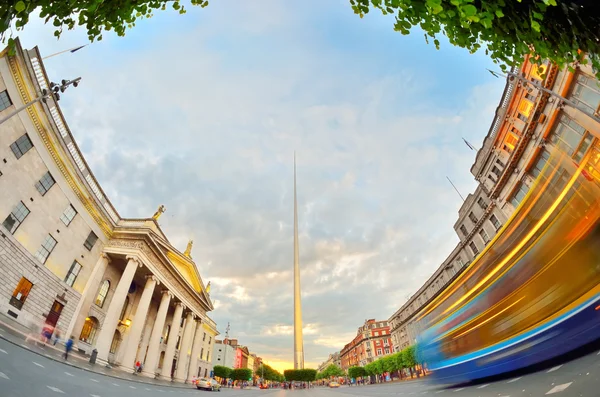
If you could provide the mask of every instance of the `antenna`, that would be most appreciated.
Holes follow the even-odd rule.
[[[229,337],[230,325],[229,321],[226,328],[226,332],[225,336],[228,340]]]

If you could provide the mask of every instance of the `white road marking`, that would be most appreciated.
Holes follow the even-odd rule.
[[[91,378],[89,379],[94,382],[99,383],[99,381],[95,379]]]
[[[101,397],[99,395],[91,394],[89,395],[92,397]]]
[[[113,383],[112,382],[113,385],[119,387],[119,384]]]
[[[0,334],[0,337],[4,337],[4,335],[2,334]]]
[[[10,378],[5,374],[1,372],[0,373],[0,378],[7,379],[5,380],[10,380]]]
[[[151,391],[151,389],[147,388],[144,390]]]
[[[133,386],[129,386],[130,388],[135,389],[137,388]]]
[[[435,393],[438,394],[443,392],[446,390],[440,390]]]
[[[552,368],[547,371],[547,373],[550,373],[555,371],[561,368],[562,366],[563,365],[559,365],[557,366]]]
[[[556,386],[546,393],[546,395],[548,395],[564,391],[566,389],[572,384],[572,382],[568,382],[570,383],[567,383],[559,385]]]
[[[33,364],[37,365],[35,366],[40,366],[38,367],[44,368],[44,366],[43,365],[36,362],[33,362]]]
[[[59,393],[63,394],[65,393],[61,390],[55,387],[49,386],[46,387],[53,391]]]
[[[68,372],[65,372],[66,375],[69,376],[73,377],[74,375]]]
[[[0,349],[0,353],[1,352],[5,354],[8,354],[7,351],[6,351],[2,349]]]
[[[485,388],[489,386],[489,384],[485,384],[483,385],[478,387],[478,389],[481,389]]]
[[[458,392],[464,390],[464,388],[458,388],[460,389],[455,389],[454,392]]]
[[[506,383],[513,383],[521,379],[521,377],[517,378],[516,378],[509,381]]]
[[[25,344],[21,344],[21,346],[28,349],[29,347],[29,346]]]

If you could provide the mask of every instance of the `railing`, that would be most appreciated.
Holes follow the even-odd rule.
[[[91,190],[99,201],[106,212],[115,223],[119,222],[120,218],[111,203],[106,198],[86,165],[76,144],[73,139],[57,105],[53,98],[48,98],[47,103],[50,115],[64,142],[75,163],[84,177]],[[40,89],[49,89],[48,80],[43,67],[37,55],[37,51],[29,51],[29,60]]]

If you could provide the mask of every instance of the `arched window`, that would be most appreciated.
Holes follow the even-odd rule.
[[[129,304],[129,297],[127,296],[123,305],[123,307],[119,318],[122,322],[123,321]]]
[[[117,330],[115,330],[109,353],[115,354],[117,351],[119,347],[121,340],[121,335],[119,331]]]
[[[105,280],[102,284],[99,290],[95,303],[97,306],[102,307],[105,301],[110,287],[110,283],[109,280]]]
[[[98,327],[99,321],[94,317],[87,317],[86,319],[79,338],[80,340],[89,344],[94,344],[96,334]]]

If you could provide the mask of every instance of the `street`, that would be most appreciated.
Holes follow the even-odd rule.
[[[218,394],[223,396],[236,395],[250,396],[263,395],[281,396],[296,395],[321,396],[353,395],[358,396],[411,396],[433,394],[458,396],[497,397],[543,396],[547,395],[589,397],[597,397],[600,384],[600,352],[594,352],[573,361],[531,374],[487,383],[449,388],[441,388],[422,380],[366,386],[344,387],[337,389],[318,388],[307,390],[287,390],[224,389]],[[163,395],[167,393],[175,395],[210,393],[192,388],[161,386],[125,380],[94,373],[69,366],[32,352],[0,338],[0,396],[5,397],[66,395],[70,396],[93,397],[120,396],[127,397]]]

